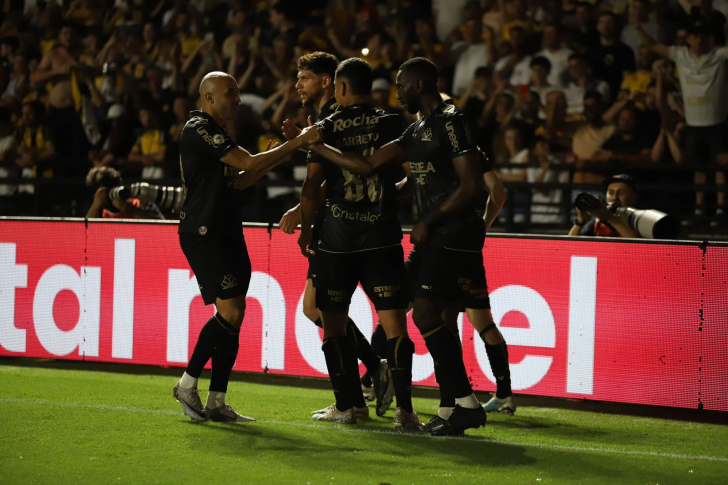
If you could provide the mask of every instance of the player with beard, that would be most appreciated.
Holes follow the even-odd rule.
[[[356,400],[362,398],[359,385],[355,338],[347,329],[347,315],[352,296],[359,282],[374,305],[387,336],[387,357],[397,399],[397,409],[393,421],[394,429],[418,428],[422,425],[412,407],[411,396],[411,378],[414,344],[408,337],[406,314],[408,302],[401,227],[397,214],[397,182],[401,179],[399,167],[391,167],[366,177],[359,176],[325,161],[322,157],[314,154],[309,158],[307,174],[301,193],[301,212],[302,220],[299,244],[304,255],[317,261],[317,282],[316,303],[321,312],[324,331],[323,350],[336,400],[335,404],[312,416],[314,420],[352,424],[356,422]],[[401,134],[403,123],[401,116],[375,109],[371,104],[372,71],[368,62],[358,58],[350,58],[340,64],[335,74],[335,94],[339,106],[336,113],[320,122],[325,141],[347,152],[369,155]],[[320,191],[324,179],[326,183],[326,204],[322,211],[324,216],[315,253],[311,249],[313,223],[319,210]],[[377,414],[382,415],[386,411],[378,407]]]
[[[239,108],[238,85],[233,77],[223,72],[211,72],[202,79],[199,90],[202,103],[202,111],[194,111],[180,134],[180,167],[185,197],[178,230],[181,247],[196,277],[205,305],[215,304],[217,312],[203,327],[185,372],[174,388],[173,393],[186,415],[197,421],[255,421],[237,413],[225,400],[229,377],[238,354],[240,329],[246,308],[246,296],[251,275],[251,265],[242,231],[239,191],[255,182],[294,151],[320,138],[317,127],[309,127],[299,136],[280,147],[254,155],[236,145],[222,125],[226,121],[234,119]],[[197,389],[198,380],[204,367],[212,358],[212,372],[207,402],[203,408]]]
[[[334,76],[339,63],[335,56],[322,52],[315,52],[300,57],[297,62],[298,70],[296,88],[300,95],[303,106],[311,106],[318,114],[318,120],[324,120],[336,112],[337,105],[334,93]],[[383,329],[379,325],[372,338],[372,345],[385,340],[376,352],[353,321],[349,318],[347,331],[356,337],[357,349],[357,357],[364,363],[367,373],[363,379],[363,391],[369,395],[369,388],[373,387],[373,397],[377,399],[377,409],[389,409],[393,396],[393,385],[386,361],[380,358],[386,353],[381,349],[387,344]],[[306,284],[303,299],[303,313],[315,324],[321,328],[321,315],[315,304],[316,295],[315,282],[316,277],[315,258],[310,258]],[[300,204],[285,213],[278,224],[286,234],[292,234],[301,222]],[[312,248],[315,252],[319,232],[323,219],[323,211],[319,211],[319,217],[313,225]],[[298,135],[300,131],[294,124],[286,123],[283,129],[285,135],[289,140]],[[362,401],[357,398],[357,408],[360,414],[364,412]]]
[[[420,261],[413,277],[414,287],[413,318],[435,363],[436,378],[440,387],[455,396],[452,412],[427,428],[435,436],[462,434],[465,429],[485,426],[486,414],[473,392],[463,361],[460,340],[443,318],[443,314],[457,313],[473,289],[474,296],[484,300],[487,296],[482,254],[486,227],[476,208],[483,186],[481,155],[473,139],[469,125],[461,111],[449,100],[443,101],[437,87],[438,69],[432,62],[424,58],[414,58],[403,63],[397,74],[398,99],[411,114],[421,113],[423,117],[408,127],[400,137],[367,157],[352,153],[346,153],[325,144],[315,144],[312,150],[350,172],[366,176],[408,160],[413,176],[420,220],[411,232],[410,239],[417,249]]]

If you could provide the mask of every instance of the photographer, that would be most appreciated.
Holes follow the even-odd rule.
[[[123,190],[115,191],[110,190],[122,186],[122,180],[119,172],[111,167],[104,166],[92,168],[88,173],[86,179],[87,186],[96,188],[93,202],[85,218],[114,218],[137,219],[165,219],[156,204],[150,202],[142,203],[139,199],[126,197]]]
[[[636,187],[633,178],[625,174],[620,174],[608,178],[602,182],[606,187],[606,202],[600,198],[593,200],[596,207],[592,210],[584,211],[577,206],[577,217],[568,235],[573,236],[592,236],[609,237],[640,238],[639,233],[614,213],[618,207],[632,207],[636,203],[637,197]]]

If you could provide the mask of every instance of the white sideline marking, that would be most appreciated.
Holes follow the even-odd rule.
[[[479,442],[517,446],[542,448],[541,449],[603,453],[670,458],[722,462],[728,462],[728,457],[721,457],[701,455],[691,455],[633,450],[622,450],[606,448],[544,444],[506,440],[499,440],[483,437],[433,437],[425,434],[411,433],[400,433],[395,431],[337,426],[337,430],[348,432],[406,436],[415,438],[444,439]],[[150,414],[157,414],[173,416],[185,416],[180,412],[169,410],[156,410],[116,406],[57,402],[27,399],[0,398],[0,403],[13,403],[80,408]],[[296,427],[322,429],[322,425],[272,420],[258,420],[259,423],[289,426]]]

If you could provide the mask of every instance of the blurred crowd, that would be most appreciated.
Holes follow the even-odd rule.
[[[471,117],[480,144],[496,164],[502,180],[511,188],[506,213],[513,223],[570,226],[572,194],[585,191],[604,195],[599,185],[610,174],[628,172],[644,187],[642,203],[676,212],[690,223],[721,225],[726,216],[724,165],[728,169],[728,50],[725,46],[727,0],[480,0],[308,0],[7,0],[0,7],[0,215],[83,215],[92,198],[80,188],[93,167],[114,167],[125,180],[179,184],[178,137],[192,109],[199,105],[198,86],[203,76],[214,69],[228,72],[238,80],[243,108],[228,129],[239,144],[252,152],[264,150],[270,139],[282,141],[280,126],[287,117],[302,126],[313,112],[302,104],[296,89],[296,58],[311,51],[327,51],[343,59],[356,56],[368,60],[374,69],[373,102],[384,111],[400,112],[393,80],[402,60],[425,55],[440,67],[440,89]],[[296,187],[305,171],[305,154],[301,153],[269,174],[262,191],[251,191],[251,219],[275,222],[297,199]]]

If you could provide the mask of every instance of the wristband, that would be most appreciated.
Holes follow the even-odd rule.
[[[429,228],[439,224],[447,218],[445,214],[438,206],[428,212],[421,218],[421,222],[422,222]]]
[[[577,219],[574,219],[573,221],[573,225],[577,226],[582,227],[586,224],[581,222]]]

